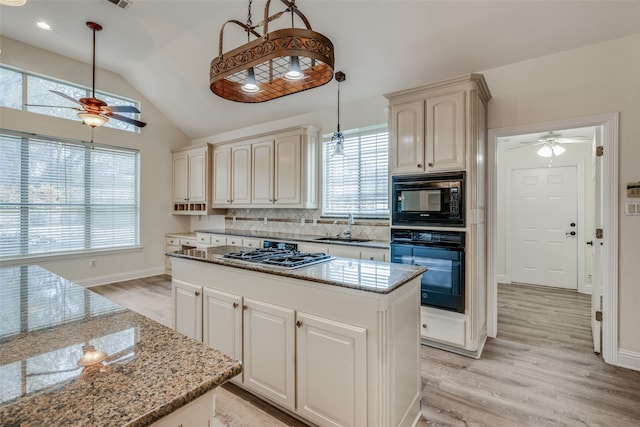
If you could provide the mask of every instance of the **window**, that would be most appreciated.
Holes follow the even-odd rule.
[[[356,216],[378,218],[388,218],[389,214],[388,199],[388,132],[386,124],[377,126],[343,132],[344,138],[344,156],[333,155],[333,148],[330,143],[331,134],[324,135],[323,178],[323,216],[345,216],[352,212]]]
[[[30,73],[17,70],[4,66],[0,66],[0,106],[16,109],[22,109],[36,113],[79,121],[75,108],[80,105],[51,92],[53,90],[63,93],[75,99],[91,96],[91,88],[85,87]],[[130,105],[139,108],[139,102],[97,91],[95,96],[111,106]],[[117,120],[111,120],[103,126],[134,132],[140,132],[139,127]],[[138,118],[139,114],[134,114],[132,118]],[[24,103],[33,105],[24,107]]]
[[[133,247],[139,245],[139,153],[135,150],[97,145],[93,147],[86,143],[3,131],[0,135],[0,257],[17,257],[30,255],[75,252],[100,249]]]

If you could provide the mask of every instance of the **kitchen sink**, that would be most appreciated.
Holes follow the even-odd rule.
[[[357,243],[368,242],[371,240],[367,239],[347,238],[325,237],[320,237],[313,240],[317,241],[321,241],[333,243]]]

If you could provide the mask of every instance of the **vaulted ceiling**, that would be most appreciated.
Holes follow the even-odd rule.
[[[333,41],[336,54],[335,69],[347,72],[347,80],[341,86],[341,100],[343,104],[464,74],[487,69],[640,32],[640,2],[636,0],[576,1],[505,0],[497,1],[425,1],[299,0],[295,3],[311,22],[312,27]],[[96,21],[105,27],[98,37],[97,66],[118,73],[138,90],[190,137],[197,138],[237,128],[335,106],[336,86],[334,81],[322,87],[260,104],[238,104],[219,98],[209,90],[209,63],[218,53],[218,38],[221,25],[228,19],[246,20],[248,2],[240,0],[132,0],[129,8],[123,9],[106,0],[29,0],[23,7],[0,6],[0,33],[4,36],[85,62],[91,63],[91,34],[85,25],[85,21]],[[247,40],[239,26],[225,30],[225,50],[233,49]],[[255,0],[253,4],[253,23],[262,20],[265,1]],[[54,27],[51,31],[38,30],[33,24],[43,19]],[[272,13],[285,9],[281,1],[273,0],[270,9]],[[288,19],[280,19],[277,26],[287,25]]]

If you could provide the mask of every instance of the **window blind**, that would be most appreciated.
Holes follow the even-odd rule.
[[[387,125],[370,127],[343,132],[344,138],[344,156],[333,155],[333,148],[331,144],[331,134],[324,135],[323,175],[323,215],[330,216],[344,216],[350,213],[362,217],[381,217],[385,218],[389,217],[388,198],[388,154],[389,150]]]
[[[139,244],[139,156],[138,151],[105,146],[91,146],[85,143],[3,131],[0,134],[0,257],[18,257],[26,255],[74,252],[96,249],[131,247]]]

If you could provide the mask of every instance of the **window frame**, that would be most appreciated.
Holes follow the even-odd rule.
[[[333,133],[323,135],[322,140],[322,162],[321,166],[322,170],[322,195],[321,218],[343,218],[351,214],[356,218],[362,219],[381,220],[388,220],[390,217],[389,194],[389,154],[390,150],[389,145],[389,131],[387,123],[359,128],[350,129],[342,132],[345,139],[345,146],[349,144],[349,139],[358,138],[359,148],[358,150],[360,154],[361,140],[369,136],[386,134],[386,143],[385,141],[386,152],[382,159],[386,167],[385,179],[383,186],[386,196],[386,212],[375,214],[377,213],[355,210],[342,212],[334,210],[328,210],[327,202],[328,186],[328,162],[331,156],[331,139]],[[360,178],[362,171],[361,162],[361,156],[359,156],[358,164],[359,162],[358,186],[363,185]],[[362,205],[362,200],[367,200],[358,196],[358,203]],[[359,188],[357,193],[361,194],[361,188]]]
[[[140,151],[135,149],[88,142],[20,132],[0,128],[0,139],[8,138],[24,140],[32,139],[38,143],[50,142],[71,147],[76,145],[83,153],[85,167],[89,163],[83,174],[82,188],[86,195],[92,193],[96,188],[92,179],[92,163],[99,159],[91,155],[96,147],[106,153],[110,152],[113,156],[131,154],[135,173],[134,180],[130,187],[133,191],[132,195],[131,214],[129,218],[132,222],[133,233],[128,236],[132,243],[119,245],[96,245],[96,240],[100,235],[92,234],[92,226],[91,220],[95,213],[96,208],[105,207],[113,209],[119,205],[98,203],[86,199],[81,206],[84,212],[82,218],[85,224],[89,223],[89,228],[83,227],[83,247],[76,249],[63,248],[59,250],[51,250],[39,252],[30,252],[28,243],[31,216],[29,207],[33,202],[24,203],[23,193],[30,188],[24,188],[24,180],[29,178],[29,171],[20,170],[20,187],[21,201],[17,204],[20,208],[19,218],[20,224],[18,231],[19,239],[18,247],[20,253],[14,253],[0,256],[0,262],[12,265],[11,261],[20,261],[36,259],[41,260],[49,259],[85,257],[89,254],[100,253],[121,253],[141,249],[140,239],[141,231],[140,216],[141,206],[140,195],[141,174],[140,165]],[[30,155],[22,148],[20,156],[22,162],[29,161]],[[69,203],[62,205],[64,210],[76,204]],[[12,205],[12,203],[1,202],[0,205]]]

